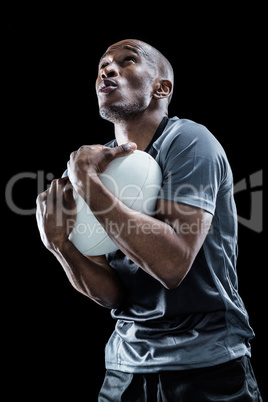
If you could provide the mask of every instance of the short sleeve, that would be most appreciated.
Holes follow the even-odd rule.
[[[163,184],[160,194],[160,198],[166,199],[204,209],[214,215],[216,204],[217,196],[224,174],[224,165],[225,154],[223,149],[214,136],[203,126],[192,122],[181,126],[169,136],[163,142],[159,156],[159,163],[162,169],[163,177]]]

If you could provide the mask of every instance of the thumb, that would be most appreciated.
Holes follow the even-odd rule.
[[[137,149],[137,145],[135,143],[131,142],[129,143],[123,144],[114,148],[104,147],[102,151],[99,152],[99,156],[101,156],[101,158],[98,165],[97,164],[96,172],[99,173],[103,173],[107,167],[113,160],[127,155],[130,154]]]
[[[130,143],[123,144],[114,148],[115,153],[114,156],[115,158],[125,156],[131,153],[137,149],[137,144],[133,142],[128,142]]]
[[[124,148],[122,149],[126,152],[130,152],[131,150],[131,152],[137,149],[137,144],[133,142],[128,142],[130,143],[123,144],[120,146],[118,147]]]

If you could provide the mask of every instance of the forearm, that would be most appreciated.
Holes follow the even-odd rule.
[[[90,179],[90,196],[81,190],[80,193],[89,205],[92,211],[108,233],[111,238],[126,255],[148,273],[154,277],[167,287],[174,287],[173,280],[173,276],[176,276],[176,286],[183,279],[187,270],[186,266],[188,263],[188,249],[182,241],[179,243],[177,235],[171,226],[164,222],[141,213],[134,211],[119,201],[115,202],[115,198],[102,184],[95,174]]]
[[[113,148],[98,146],[83,146],[77,151],[72,153],[68,165],[69,178],[76,192],[82,196],[96,217],[112,239],[125,254],[145,271],[158,280],[167,288],[171,289],[178,286],[188,272],[207,234],[211,221],[211,215],[201,209],[177,203],[173,201],[162,200],[165,208],[160,210],[157,215],[157,219],[135,211],[125,205],[114,196],[102,183],[97,174],[102,174],[112,160],[130,153],[136,148],[136,144],[126,144]]]
[[[124,297],[123,287],[116,274],[107,262],[104,256],[98,257],[94,257],[90,259],[80,253],[71,242],[68,240],[58,247],[51,250],[50,249],[62,266],[70,282],[74,288],[97,303],[108,308],[116,308],[120,306]]]

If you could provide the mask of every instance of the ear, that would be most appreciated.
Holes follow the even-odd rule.
[[[171,81],[167,80],[161,80],[156,83],[156,86],[154,91],[153,96],[155,99],[159,99],[168,98],[172,91],[172,85]]]

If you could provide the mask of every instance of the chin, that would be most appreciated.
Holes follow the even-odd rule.
[[[115,123],[116,122],[120,122],[124,121],[135,120],[144,110],[144,109],[138,100],[133,102],[135,103],[129,104],[125,102],[115,103],[110,105],[100,107],[99,112],[100,116],[104,119]]]

